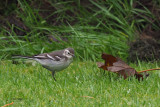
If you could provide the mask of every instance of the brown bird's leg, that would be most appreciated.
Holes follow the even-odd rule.
[[[54,78],[55,72],[56,71],[52,71],[52,76],[55,81],[56,81],[55,76]]]

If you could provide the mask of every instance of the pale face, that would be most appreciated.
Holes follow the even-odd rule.
[[[75,55],[73,54],[67,49],[65,49],[63,55],[70,59]]]

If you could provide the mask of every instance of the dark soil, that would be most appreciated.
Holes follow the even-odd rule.
[[[134,62],[137,61],[137,58],[142,61],[148,61],[159,60],[160,58],[160,7],[158,7],[160,4],[156,4],[156,2],[152,0],[139,0],[140,4],[136,3],[134,5],[135,8],[143,9],[143,7],[144,6],[148,8],[147,9],[151,11],[154,16],[155,16],[154,19],[149,16],[146,16],[142,14],[141,15],[149,20],[150,20],[151,23],[143,23],[145,27],[141,28],[141,33],[138,33],[138,39],[130,43],[129,58],[129,60]],[[155,25],[159,26],[159,28],[154,28],[154,24]],[[141,17],[139,16],[135,16],[136,19],[138,19]],[[141,4],[143,4],[144,5],[142,6]],[[139,30],[138,32],[140,32]]]
[[[133,42],[129,45],[131,46],[129,52],[129,60],[133,62],[137,61],[138,58],[140,61],[148,61],[159,60],[160,58],[160,40],[159,42],[153,39],[149,39],[149,38],[147,39],[138,39],[134,42]]]
[[[8,16],[1,16],[0,19],[0,27],[4,29],[5,29],[11,33],[15,33],[20,36],[26,35],[26,32],[29,32],[29,28],[25,25],[21,19],[22,18],[20,18],[15,14],[11,14]],[[13,30],[11,26],[15,26],[13,28]]]

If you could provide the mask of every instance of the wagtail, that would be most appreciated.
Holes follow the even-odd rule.
[[[52,73],[52,77],[53,75],[54,80],[56,80],[54,76],[55,74],[55,72],[61,71],[68,67],[72,62],[73,61],[74,53],[74,49],[72,48],[66,48],[66,49],[54,51],[50,53],[45,53],[37,55],[31,56],[14,56],[11,58],[22,58],[34,60],[41,64],[43,67],[51,71]]]

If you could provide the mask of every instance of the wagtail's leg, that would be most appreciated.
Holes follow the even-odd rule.
[[[104,69],[103,75],[105,75],[105,71]]]
[[[55,76],[54,78],[55,72],[56,71],[52,71],[52,76],[56,82]]]

